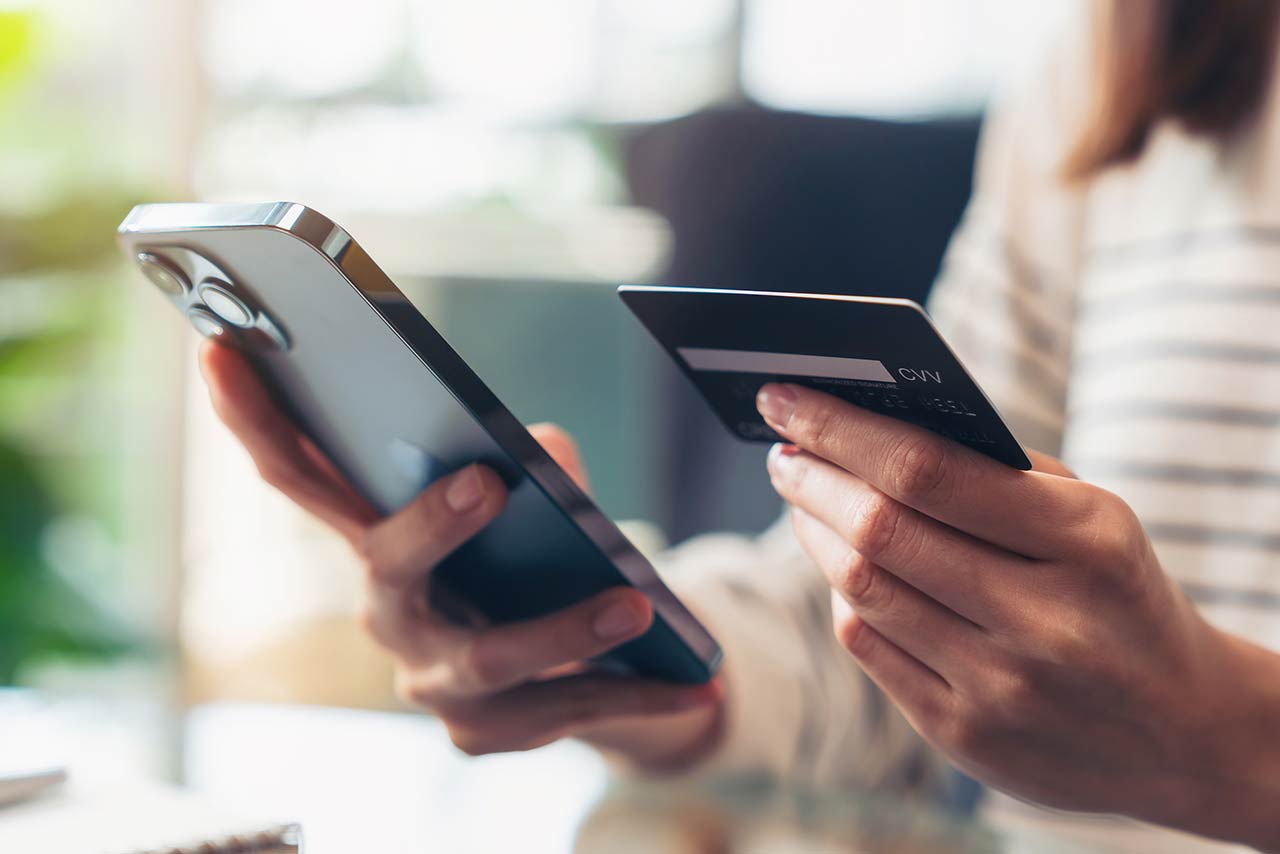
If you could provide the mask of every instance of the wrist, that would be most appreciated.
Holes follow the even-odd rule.
[[[1191,831],[1256,847],[1267,852],[1280,852],[1280,817],[1275,806],[1280,803],[1280,656],[1243,639],[1214,629],[1224,654],[1218,662],[1211,716],[1203,722],[1202,748],[1196,752],[1194,765],[1186,770],[1188,795],[1184,802],[1187,806],[1179,825]]]
[[[681,773],[697,766],[716,752],[723,738],[725,723],[724,700],[722,695],[713,703],[673,715],[619,721],[597,726],[578,734],[579,739],[593,746],[627,770],[649,775],[668,775]]]

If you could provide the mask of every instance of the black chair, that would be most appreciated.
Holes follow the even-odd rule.
[[[633,201],[662,213],[674,231],[674,253],[665,281],[678,285],[891,296],[925,300],[950,237],[969,197],[980,118],[974,117],[908,122],[818,116],[744,108],[706,112],[649,128],[636,135],[627,145],[626,170]],[[661,424],[666,431],[668,515],[663,521],[674,540],[708,530],[759,530],[775,518],[781,505],[766,481],[762,450],[739,442],[724,430],[680,375],[669,372]]]

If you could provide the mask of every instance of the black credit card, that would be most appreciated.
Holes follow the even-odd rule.
[[[921,426],[1021,470],[1032,468],[1027,455],[996,410],[917,303],[903,299],[645,286],[622,286],[618,295],[689,377],[730,431],[748,441],[775,442],[781,440],[756,411],[755,396],[762,384],[784,382],[811,387],[863,408]]]

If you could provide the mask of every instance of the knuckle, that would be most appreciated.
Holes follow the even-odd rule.
[[[787,426],[787,432],[790,438],[807,446],[825,446],[831,443],[837,429],[834,409],[830,406],[801,401],[797,406]]]
[[[499,654],[495,645],[484,640],[485,635],[481,635],[470,642],[463,645],[455,666],[455,675],[458,681],[464,685],[481,690],[492,689],[504,683],[508,676],[504,658]]]
[[[912,435],[900,439],[888,455],[887,485],[896,497],[909,504],[944,499],[949,482],[946,450],[940,442],[930,437]]]
[[[362,528],[352,536],[349,544],[352,551],[361,563],[367,565],[375,555],[376,540],[373,533],[379,528],[376,523]]]
[[[451,743],[462,753],[473,758],[499,752],[499,747],[494,738],[487,733],[475,728],[451,723],[447,723],[447,729]]]
[[[380,622],[378,613],[374,607],[366,603],[360,607],[356,615],[357,624],[362,632],[380,643],[382,642]]]
[[[805,496],[809,491],[809,485],[813,468],[812,461],[802,455],[795,458],[792,465],[789,484],[784,487],[783,494],[798,497]]]
[[[397,668],[393,680],[393,688],[395,696],[402,702],[409,705],[419,705],[416,701],[416,690],[412,682],[403,671]]]
[[[415,511],[412,519],[385,520],[355,535],[353,547],[369,581],[375,584],[396,587],[423,580],[443,554],[451,552],[456,532],[442,530],[438,518]]]
[[[436,692],[430,680],[423,674],[416,672],[404,667],[398,667],[395,672],[393,687],[397,698],[408,705],[428,710],[433,710],[437,699]]]
[[[882,613],[892,611],[894,606],[898,588],[892,579],[885,573],[873,568],[868,571],[869,580],[859,603],[863,607]]]
[[[831,573],[831,583],[839,590],[855,601],[860,601],[872,583],[873,566],[869,560],[855,548],[849,547]]]
[[[1083,521],[1086,536],[1084,540],[1089,552],[1093,556],[1103,556],[1109,553],[1114,545],[1117,533],[1115,515],[1118,499],[1108,491],[1095,487],[1090,487],[1089,494],[1085,502]]]
[[[1073,614],[1063,614],[1057,616],[1052,630],[1035,645],[1040,656],[1048,665],[1077,671],[1087,666],[1097,658],[1098,651],[1083,618],[1077,617]]]
[[[1045,683],[1060,676],[1090,685],[1110,689],[1135,683],[1136,674],[1128,657],[1108,654],[1097,645],[1096,631],[1090,629],[1091,616],[1081,614],[1073,623],[1069,618],[1062,618],[1063,625],[1041,644],[1040,663],[1029,675],[1038,683]]]
[[[358,622],[362,630],[379,646],[398,658],[407,660],[406,653],[413,649],[422,638],[411,634],[411,629],[384,608],[372,603],[365,603],[360,609],[357,615]]]
[[[1137,585],[1134,589],[1138,590],[1145,589],[1145,576],[1140,570],[1145,567],[1150,556],[1150,544],[1145,529],[1132,510],[1125,504],[1123,516],[1119,517],[1118,534],[1120,541],[1117,545],[1116,552],[1122,577],[1131,583]]]
[[[1074,542],[1085,544],[1090,542],[1097,522],[1103,516],[1102,503],[1106,496],[1106,491],[1086,481],[1081,481],[1076,488],[1080,495],[1073,500],[1066,500],[1048,507],[1047,510],[1061,530],[1071,535]]]
[[[905,507],[884,493],[874,491],[858,501],[854,511],[853,532],[853,548],[873,561],[888,552],[898,538]]]
[[[1033,708],[1039,693],[1038,686],[1039,680],[1027,668],[1015,667],[1005,672],[998,682],[993,686],[988,700],[1000,713],[1016,717],[1023,715]]]
[[[953,753],[971,758],[984,756],[988,753],[993,739],[992,726],[987,717],[980,709],[961,709],[951,716],[940,728],[940,737],[943,747]]]
[[[374,535],[377,526],[365,529],[354,535],[350,545],[358,561],[363,568],[367,577],[374,582],[386,581],[389,571],[384,565],[382,550],[379,546],[379,538]]]
[[[297,471],[291,466],[274,459],[262,459],[254,462],[259,476],[265,483],[283,493],[288,495],[297,487],[299,479]]]
[[[864,621],[855,615],[851,615],[842,619],[835,621],[834,628],[837,640],[847,651],[857,658],[866,659],[873,656],[880,640],[873,629]]]
[[[948,696],[928,693],[916,701],[914,714],[918,725],[924,734],[929,737],[938,730],[951,714],[952,702]]]
[[[1129,505],[1113,493],[1098,489],[1092,499],[1085,539],[1087,562],[1096,572],[1123,589],[1138,588],[1142,577],[1138,570],[1146,557],[1148,545],[1144,529]]]
[[[940,744],[947,751],[972,759],[982,760],[1001,753],[1001,741],[1010,735],[1006,721],[1011,719],[1002,713],[986,695],[980,698],[956,698],[938,725]]]
[[[869,561],[863,559],[857,576],[853,581],[854,587],[847,591],[850,598],[857,606],[871,611],[882,612],[891,610],[896,595],[895,586],[889,578]]]
[[[1001,739],[1006,738],[1021,721],[1037,719],[1043,710],[1047,672],[1033,662],[1020,662],[995,668],[957,704],[957,710],[950,716],[943,729],[948,745],[968,756],[983,756],[993,751]]]
[[[361,562],[365,569],[366,576],[371,583],[382,585],[390,585],[394,583],[400,574],[396,565],[371,554],[368,558],[363,558]]]

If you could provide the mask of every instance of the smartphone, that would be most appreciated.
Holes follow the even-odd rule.
[[[755,406],[756,392],[767,382],[787,382],[811,387],[862,407],[930,430],[1022,471],[1032,468],[1030,459],[996,408],[919,305],[911,300],[877,297],[651,286],[622,286],[619,296],[684,372],[731,433],[746,441],[773,442],[782,440],[762,419]]]
[[[683,683],[703,683],[714,675],[722,658],[718,644],[661,580],[650,563],[545,451],[346,231],[319,213],[298,203],[279,202],[256,204],[146,204],[134,208],[119,228],[119,242],[144,275],[201,335],[242,351],[279,405],[375,507],[388,514],[405,505],[435,479],[477,461],[495,469],[510,490],[509,502],[496,520],[439,565],[433,578],[496,623],[524,620],[560,610],[613,586],[626,584],[641,590],[652,603],[656,618],[649,632],[615,649],[600,662],[605,667],[638,676]]]

